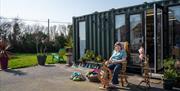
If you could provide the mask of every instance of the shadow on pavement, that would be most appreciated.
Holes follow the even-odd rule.
[[[19,70],[9,69],[5,70],[3,71],[5,72],[12,73],[12,74],[21,76],[24,75],[28,74]]]
[[[161,88],[152,87],[148,88],[147,86],[147,88],[144,86],[138,86],[134,84],[129,83],[126,87],[114,88],[110,88],[105,91],[167,91]],[[170,90],[173,91],[179,91],[177,90]]]
[[[120,88],[120,90],[131,91],[167,91],[163,89],[164,88],[150,87],[146,87],[141,85],[139,86],[135,84],[130,83],[126,86],[128,87],[122,88]],[[173,91],[180,91],[178,90],[172,89],[174,90],[170,90]],[[118,91],[116,90],[111,90],[114,91]]]
[[[48,65],[44,65],[43,67],[55,67],[57,65],[50,64],[46,64]]]
[[[115,89],[107,89],[107,91],[120,91],[119,87],[118,89],[113,88]]]

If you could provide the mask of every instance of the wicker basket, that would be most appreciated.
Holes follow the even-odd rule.
[[[87,78],[88,78],[90,82],[100,82],[100,81],[97,76],[89,77],[88,75]]]

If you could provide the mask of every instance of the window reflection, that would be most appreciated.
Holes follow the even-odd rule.
[[[126,41],[126,32],[125,19],[125,14],[121,14],[123,15],[116,15],[115,18],[115,24],[116,34],[115,32],[116,36],[117,41]]]
[[[180,6],[172,6],[174,7],[170,7],[169,10],[169,43],[170,49],[172,49],[172,47],[176,45],[180,45]],[[171,52],[171,50],[169,51]]]
[[[79,31],[80,45],[80,58],[84,53],[86,45],[86,33],[85,35],[86,31],[86,28],[84,20],[83,22],[79,22]]]
[[[130,18],[130,40],[131,48],[131,52],[136,53],[137,53],[141,43],[142,43],[142,28],[141,15],[139,14],[135,14],[137,15],[131,15]]]
[[[138,50],[139,49],[142,42],[142,27],[141,16],[140,14],[136,14],[134,15],[130,15],[130,42],[131,56],[130,64],[133,65],[140,65]]]
[[[163,37],[162,32],[163,32],[162,27],[162,10],[161,9],[157,9],[157,33],[156,31],[157,35],[156,37],[158,38],[156,39],[157,45],[157,51],[156,49],[157,55],[156,53],[157,61],[156,59],[157,63],[157,68],[159,71],[162,67],[163,69],[163,60],[162,62],[163,58],[162,59],[163,55],[162,57],[163,51],[163,46],[162,42],[163,44],[162,39],[162,35]]]

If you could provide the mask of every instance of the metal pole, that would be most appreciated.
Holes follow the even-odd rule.
[[[156,73],[157,65],[157,59],[156,61],[157,55],[157,50],[156,47],[157,49],[156,42],[157,44],[156,38],[157,40],[156,34],[157,28],[157,24],[156,19],[157,21],[157,14],[156,5],[155,3],[153,9],[154,7],[154,73]]]
[[[147,18],[146,14],[147,12],[147,8],[144,13],[145,25],[145,34],[144,38],[145,42],[144,40],[145,44],[145,55],[147,55]]]
[[[48,18],[48,43],[50,39],[50,35],[49,37],[50,33],[49,35],[50,25],[50,20]]]
[[[1,0],[0,1],[0,24],[1,22],[1,8],[2,4],[1,6]]]

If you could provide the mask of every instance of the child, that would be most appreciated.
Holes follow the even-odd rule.
[[[139,50],[138,49],[139,53],[139,58],[141,62],[143,61],[145,57],[143,45],[142,44]]]

